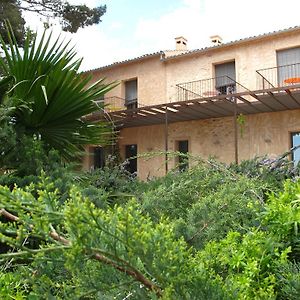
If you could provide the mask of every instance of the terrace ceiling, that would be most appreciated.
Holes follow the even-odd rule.
[[[211,97],[195,99],[186,101],[174,102],[156,105],[141,107],[136,109],[124,110],[107,113],[107,117],[114,122],[118,128],[122,128],[151,125],[169,123],[192,120],[226,117],[233,116],[236,108],[237,114],[254,114],[259,113],[298,109],[300,108],[300,84],[297,85],[253,91],[248,91],[226,95],[219,95]]]

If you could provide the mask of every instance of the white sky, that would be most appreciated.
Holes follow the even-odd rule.
[[[295,26],[300,25],[300,0],[281,1],[277,0],[184,0],[139,0],[92,0],[86,1],[72,0],[71,3],[84,3],[91,7],[101,4],[107,4],[107,12],[103,17],[103,22],[96,26],[87,27],[79,30],[76,34],[66,34],[76,46],[78,56],[84,58],[81,70],[93,69],[117,61],[156,51],[175,48],[174,37],[184,35],[188,40],[188,49],[194,49],[210,45],[209,36],[219,34],[225,43],[237,39]],[[33,29],[42,28],[41,24],[35,16],[26,17],[27,22]],[[59,27],[55,27],[54,32],[60,32]]]

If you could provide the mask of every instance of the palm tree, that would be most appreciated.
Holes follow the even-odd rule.
[[[9,45],[5,44],[4,40],[0,35],[0,44],[4,57],[0,59],[0,67],[4,73],[0,82],[0,104],[9,116],[9,122],[14,128],[18,136],[24,134],[41,140],[46,147],[56,149],[66,160],[75,159],[86,144],[102,144],[111,136],[112,128],[109,124],[93,120],[87,116],[101,109],[97,104],[96,100],[116,85],[115,83],[105,84],[102,79],[89,86],[91,77],[78,73],[82,59],[74,60],[75,54],[74,48],[69,48],[69,43],[65,43],[58,37],[53,43],[51,33],[46,37],[46,30],[39,41],[35,34],[33,38],[27,36],[23,49],[19,50],[17,43],[11,29],[8,29]]]

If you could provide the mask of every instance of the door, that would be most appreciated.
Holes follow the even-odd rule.
[[[137,172],[137,144],[132,144],[130,145],[126,145],[125,148],[125,157],[127,161],[128,159],[128,164],[126,167],[127,171],[133,174]]]
[[[296,133],[291,133],[291,140],[292,148],[299,146],[300,146],[300,133],[298,132],[294,132]],[[299,163],[300,159],[300,148],[298,148],[292,151],[292,159],[294,163],[295,166]]]
[[[103,168],[105,165],[105,155],[103,147],[95,147],[94,150],[94,169],[101,168]]]

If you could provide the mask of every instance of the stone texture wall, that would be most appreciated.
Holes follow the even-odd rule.
[[[214,65],[235,60],[236,69],[236,80],[251,90],[259,89],[257,70],[276,66],[276,51],[293,47],[300,46],[300,30],[290,33],[282,33],[275,36],[258,38],[234,45],[223,46],[169,60],[162,61],[158,55],[131,62],[115,65],[102,69],[92,71],[93,80],[105,77],[108,82],[117,80],[121,83],[106,95],[107,97],[116,96],[124,98],[125,94],[124,82],[131,79],[138,78],[138,102],[147,105],[158,104],[176,101],[176,84],[190,81],[206,79],[214,77]],[[267,154],[274,156],[280,155],[290,148],[290,132],[300,131],[300,110],[257,114],[245,116],[245,123],[243,136],[239,135],[238,141],[239,153],[239,161]],[[168,143],[170,151],[176,150],[176,141],[181,140],[189,140],[189,150],[191,154],[205,158],[214,157],[221,161],[228,163],[234,161],[234,135],[233,118],[221,118],[173,123],[169,125],[168,134]],[[152,155],[148,154],[138,159],[138,174],[141,179],[145,179],[155,176],[161,176],[165,174],[164,155],[156,153],[165,150],[165,125],[154,125],[122,129],[120,133],[118,142],[121,154],[124,158],[125,145],[132,144],[138,144],[138,154],[157,152]],[[87,155],[84,160],[84,168],[90,168],[92,162],[91,155]],[[175,158],[170,158],[169,168],[175,166]]]
[[[122,65],[118,65],[102,70],[96,70],[92,72],[93,78],[93,82],[101,78],[105,78],[107,82],[119,81],[119,85],[105,95],[106,98],[116,96],[125,99],[125,81],[137,78],[138,89],[138,102],[144,105],[165,103],[166,89],[165,66],[160,60],[160,56],[158,55],[139,62],[133,62]]]
[[[257,114],[245,116],[245,123],[242,136],[239,127],[238,139],[239,161],[260,156],[267,155],[275,157],[280,155],[287,151],[290,147],[290,133],[300,131],[300,110]],[[189,152],[196,157],[206,158],[213,157],[225,163],[229,163],[234,161],[234,136],[233,117],[180,122],[170,124],[168,130],[168,139],[169,151],[176,151],[176,141],[183,140],[189,140]],[[138,161],[138,175],[142,180],[152,177],[165,175],[164,154],[156,154],[165,150],[165,129],[164,125],[149,126],[137,127],[124,129],[120,131],[119,146],[122,155],[124,158],[125,144],[138,144],[138,154],[142,156]],[[174,167],[176,162],[175,157],[171,157],[169,163],[169,168]],[[152,156],[149,152],[156,152]]]
[[[232,45],[226,45],[219,47],[211,48],[203,51],[173,59],[162,61],[159,54],[155,56],[121,64],[113,65],[109,67],[97,70],[91,71],[94,81],[100,78],[105,78],[109,82],[117,80],[121,83],[106,95],[108,97],[117,96],[123,98],[125,97],[125,91],[124,82],[131,79],[138,78],[138,101],[144,105],[151,105],[177,101],[176,84],[190,81],[207,79],[215,77],[215,65],[226,62],[235,61],[236,73],[236,81],[251,90],[255,90],[261,88],[258,84],[258,77],[256,70],[274,67],[276,66],[276,51],[279,50],[300,46],[300,30],[290,33],[282,33],[275,36],[263,37],[250,41]]]

